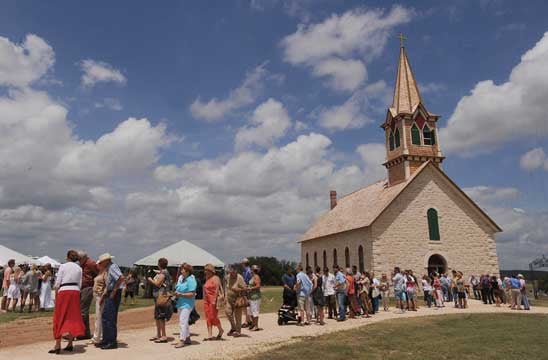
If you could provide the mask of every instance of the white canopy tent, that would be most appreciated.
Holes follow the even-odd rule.
[[[49,263],[53,268],[58,269],[61,264],[61,263],[54,259],[46,255],[36,259],[39,265],[45,265]]]
[[[135,262],[134,265],[139,266],[156,266],[159,258],[166,258],[170,267],[179,266],[185,262],[195,266],[202,267],[209,263],[217,267],[224,267],[224,263],[216,257],[199,247],[185,240],[182,240],[145,257]]]
[[[31,258],[16,251],[8,248],[3,245],[0,245],[0,266],[4,266],[7,265],[7,264],[10,259],[14,259],[16,263],[16,265],[19,264],[29,264],[33,263]]]

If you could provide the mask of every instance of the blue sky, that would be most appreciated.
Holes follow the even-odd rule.
[[[548,73],[546,4],[540,0],[517,4],[510,1],[449,2],[325,1],[267,1],[167,2],[151,7],[148,2],[133,1],[78,3],[66,1],[56,3],[3,1],[0,16],[0,36],[4,41],[4,60],[21,48],[22,55],[0,63],[0,92],[4,100],[15,99],[8,109],[22,126],[11,138],[32,139],[25,131],[43,116],[53,137],[37,137],[29,146],[18,140],[18,152],[44,154],[43,162],[29,155],[24,163],[17,163],[11,150],[0,155],[9,170],[4,176],[3,198],[0,202],[5,228],[0,234],[1,242],[27,253],[48,251],[59,257],[73,242],[95,254],[105,251],[121,252],[121,261],[127,263],[178,238],[186,238],[230,261],[245,255],[266,254],[294,258],[298,255],[295,239],[325,207],[329,187],[344,193],[383,177],[385,171],[374,164],[382,161],[380,125],[390,102],[399,45],[396,33],[406,34],[406,48],[428,110],[442,115],[439,125],[448,141],[441,144],[447,158],[443,169],[486,208],[505,229],[498,246],[502,267],[524,266],[530,258],[547,251],[548,149],[548,124],[541,115],[548,107],[540,95],[548,94],[541,70]],[[67,112],[51,117],[48,105]],[[31,33],[45,44],[25,43]],[[280,174],[297,179],[278,181],[265,189]],[[24,57],[39,52],[44,58],[30,61]],[[521,59],[531,48],[533,60]],[[333,27],[343,35],[333,36]]]

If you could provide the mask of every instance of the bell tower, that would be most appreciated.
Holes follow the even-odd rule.
[[[418,86],[411,68],[403,43],[404,37],[400,33],[400,50],[397,73],[392,104],[388,109],[385,121],[381,126],[385,131],[386,161],[383,165],[388,169],[388,184],[391,186],[406,180],[425,162],[430,161],[439,167],[444,159],[439,147],[438,140],[437,122],[440,116],[429,112],[426,108],[421,98]]]

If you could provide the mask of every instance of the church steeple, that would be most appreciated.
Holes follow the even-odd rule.
[[[437,122],[439,116],[429,112],[424,105],[417,83],[409,62],[403,43],[404,37],[400,33],[400,52],[392,105],[389,107],[385,121],[381,126],[385,131],[385,135],[387,154],[384,165],[388,171],[388,182],[390,186],[406,180],[426,161],[430,161],[439,166],[444,158],[441,153],[438,142]]]
[[[395,114],[406,113],[412,113],[421,101],[419,90],[414,75],[412,71],[405,51],[405,47],[401,46],[396,80],[392,105],[391,109]]]

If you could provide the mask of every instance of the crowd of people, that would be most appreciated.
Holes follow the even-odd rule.
[[[525,280],[522,274],[503,278],[487,274],[465,278],[462,272],[454,270],[449,274],[432,272],[417,278],[412,270],[402,270],[396,266],[390,275],[383,273],[379,278],[374,272],[359,272],[357,267],[345,268],[334,265],[332,269],[298,265],[295,269],[289,266],[282,278],[283,288],[283,308],[294,310],[298,327],[314,323],[323,326],[326,318],[341,321],[356,318],[369,318],[381,310],[389,312],[391,296],[394,300],[397,313],[419,310],[419,306],[440,309],[453,302],[454,307],[463,309],[468,307],[468,299],[473,298],[498,307],[504,304],[515,310],[530,310]],[[37,311],[54,307],[53,330],[55,345],[49,353],[73,352],[73,340],[88,340],[90,344],[105,350],[117,348],[117,319],[123,292],[125,302],[129,297],[133,303],[139,284],[139,279],[132,271],[124,275],[109,253],[103,254],[95,261],[82,251],[69,250],[64,264],[60,266],[55,276],[50,266],[15,266],[15,260],[9,261],[3,273],[2,311]],[[222,340],[225,333],[219,318],[219,310],[223,308],[230,324],[227,336],[240,337],[245,327],[250,331],[260,331],[259,318],[261,303],[261,286],[260,267],[249,263],[248,259],[243,259],[240,266],[230,266],[222,279],[212,264],[204,266],[203,293],[203,310],[207,327],[207,336],[202,341]],[[148,340],[158,344],[167,343],[166,324],[176,312],[179,317],[179,339],[171,343],[176,349],[192,345],[189,327],[200,318],[195,305],[199,279],[195,278],[193,265],[183,262],[174,278],[168,269],[168,259],[160,258],[155,269],[148,273],[145,280],[152,288],[156,334]],[[89,313],[93,301],[95,305],[95,325],[91,333]],[[61,339],[67,340],[67,345],[61,350]],[[421,294],[424,306],[417,299]],[[51,294],[55,290],[55,301]]]
[[[54,308],[54,303],[51,292],[53,283],[52,268],[50,264],[46,264],[43,266],[22,264],[17,267],[14,259],[10,259],[6,267],[2,269],[2,297],[0,307],[2,312],[25,312],[42,311],[48,310]]]

